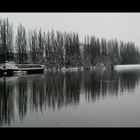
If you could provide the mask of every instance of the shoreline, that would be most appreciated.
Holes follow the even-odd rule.
[[[45,67],[44,71],[46,72],[50,71],[55,72],[67,72],[80,71],[95,71],[99,72],[107,70],[107,68],[103,66],[104,67],[92,66],[87,68],[81,67],[72,67],[68,68],[62,67],[64,68],[58,68],[48,69]]]

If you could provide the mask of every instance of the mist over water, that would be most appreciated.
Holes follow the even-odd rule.
[[[46,74],[18,76],[10,77],[0,77],[0,126],[44,126],[48,127],[79,126],[130,126],[136,125],[140,126],[140,117],[139,110],[140,103],[138,102],[140,97],[139,91],[140,87],[140,70],[133,70],[129,71],[118,71],[98,73],[89,71],[80,72],[47,72]],[[131,118],[127,115],[131,114]]]

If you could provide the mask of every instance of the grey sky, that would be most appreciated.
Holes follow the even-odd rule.
[[[115,39],[115,38],[120,39],[126,41],[131,41],[135,43],[136,45],[140,46],[140,13],[0,13],[0,18],[7,18],[8,16],[9,21],[13,23],[14,29],[16,32],[17,28],[17,27],[20,22],[25,26],[27,30],[29,29],[33,29],[37,28],[37,29],[41,28],[45,31],[52,30],[52,29],[61,31],[65,31],[69,32],[70,31],[79,33],[80,39],[80,41],[83,41],[85,36],[88,35],[94,35],[100,38]]]

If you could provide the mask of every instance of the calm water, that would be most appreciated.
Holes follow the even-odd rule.
[[[112,72],[96,73],[87,71],[85,72],[65,72],[67,73],[59,72],[54,73],[49,71],[47,74],[37,75],[30,75],[0,78],[0,126],[3,127],[7,126],[14,127],[69,127],[106,127],[113,126],[117,127],[126,126],[140,126],[140,70],[134,70],[136,71],[120,72]]]

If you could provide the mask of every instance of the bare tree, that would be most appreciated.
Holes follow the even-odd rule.
[[[3,62],[7,60],[9,60],[7,61],[13,60],[13,28],[12,24],[9,23],[8,18],[7,19],[1,20],[0,23],[0,45],[1,49],[0,50],[1,50],[0,55],[2,63]]]
[[[33,63],[37,63],[38,57],[38,42],[37,35],[37,31],[33,30],[35,31],[31,31],[29,34],[29,44],[30,48],[31,60]]]
[[[16,46],[17,54],[18,62],[21,63],[25,63],[27,60],[27,45],[26,32],[24,27],[20,24],[18,28],[17,34],[16,37]]]
[[[45,45],[43,44],[45,43],[44,40],[45,39],[43,34],[41,30],[41,28],[38,34],[38,46],[39,52],[38,57],[39,61],[42,61],[43,60],[44,48]]]

